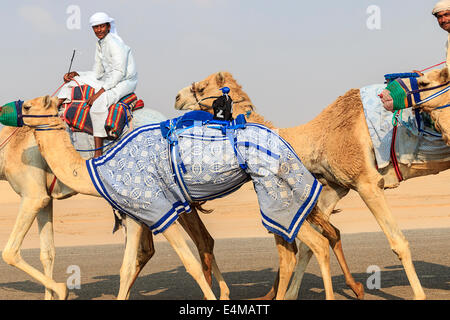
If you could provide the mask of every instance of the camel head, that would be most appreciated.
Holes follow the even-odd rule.
[[[212,104],[215,99],[222,95],[220,88],[225,87],[229,87],[230,91],[229,95],[233,101],[234,114],[244,113],[249,110],[253,110],[253,106],[247,94],[243,91],[241,87],[229,72],[217,72],[200,81],[192,83],[192,85],[185,87],[178,92],[175,103],[175,109],[180,110],[204,110],[212,113]]]
[[[429,113],[435,124],[436,129],[442,133],[444,141],[450,145],[450,78],[449,69],[446,67],[442,69],[430,71],[422,76],[417,78],[398,79],[390,83],[386,89],[392,98],[395,110],[398,110],[409,107],[418,108],[423,111]]]
[[[58,97],[51,97],[47,95],[47,96],[40,97],[30,100],[25,101],[22,105],[22,116],[24,125],[32,127],[44,126],[47,125],[55,119],[60,120],[58,114]]]

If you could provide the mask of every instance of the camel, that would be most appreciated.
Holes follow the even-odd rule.
[[[0,132],[0,157],[2,165],[0,167],[0,179],[7,180],[13,189],[21,198],[19,212],[11,233],[2,253],[2,257],[5,262],[20,269],[42,283],[47,280],[52,278],[55,255],[53,224],[53,199],[67,199],[78,193],[65,185],[54,175],[41,155],[35,140],[32,130],[28,127],[16,128],[5,126]],[[212,284],[211,274],[212,269],[219,284],[221,299],[229,299],[229,289],[220,272],[210,249],[214,241],[205,228],[197,213],[197,207],[193,207],[192,212],[188,215],[181,214],[180,223],[196,244],[208,282]],[[130,274],[132,280],[127,283],[121,282],[118,298],[127,299],[132,284],[139,273],[154,253],[152,234],[144,229],[141,242],[135,262],[129,266],[125,266],[121,272]],[[35,218],[37,218],[41,250],[40,259],[44,269],[43,273],[31,266],[21,257],[20,252],[21,245]],[[64,299],[68,296],[67,286],[63,283],[53,284],[50,289],[45,289],[45,300],[56,298]]]
[[[7,180],[13,188],[21,197],[21,203],[19,213],[8,241],[3,250],[2,256],[5,262],[24,271],[42,283],[46,278],[52,278],[55,252],[52,217],[53,217],[52,204],[54,199],[65,199],[78,193],[69,188],[56,178],[41,155],[31,130],[27,127],[19,128],[13,128],[5,126],[0,132],[1,149],[0,153],[3,163],[0,178]],[[219,284],[221,299],[229,299],[230,291],[216,263],[213,253],[214,241],[198,215],[197,208],[201,210],[201,207],[193,207],[190,215],[180,214],[179,222],[194,242],[198,250],[205,276],[210,286],[212,287],[212,271]],[[128,299],[131,287],[139,273],[154,254],[152,234],[144,229],[139,239],[140,243],[139,252],[136,253],[136,261],[132,261],[121,270],[124,275],[120,278],[132,280],[121,282],[117,299]],[[37,218],[40,238],[41,260],[44,270],[43,274],[25,262],[20,254],[21,244],[35,218]],[[64,299],[68,294],[65,284],[61,283],[51,289],[45,289],[45,299],[59,298]],[[276,244],[280,252],[284,252],[281,264],[286,263],[295,264],[295,258],[290,257],[292,250],[297,250],[276,239]],[[144,115],[144,121],[140,120],[141,124],[151,119]]]
[[[391,248],[401,261],[413,291],[414,299],[425,299],[426,297],[417,275],[413,264],[408,242],[393,217],[384,194],[384,189],[397,187],[399,183],[392,164],[382,170],[377,170],[373,146],[364,116],[363,107],[358,89],[351,89],[326,108],[313,120],[297,127],[276,129],[280,136],[289,142],[299,155],[303,163],[323,185],[323,190],[318,203],[321,212],[329,219],[339,200],[346,196],[350,189],[356,190],[373,215],[387,238]],[[180,90],[176,96],[175,108],[179,110],[203,110],[211,112],[212,100],[222,93],[219,89],[225,86],[231,88],[230,95],[234,102],[233,115],[245,114],[248,122],[262,123],[270,128],[275,129],[271,122],[267,121],[257,113],[250,99],[230,73],[226,72],[217,72]],[[419,164],[406,165],[398,164],[404,180],[425,175],[436,174],[450,167],[450,161],[432,161]],[[285,297],[287,299],[296,299],[303,274],[312,254],[302,243],[299,252],[300,259],[291,285]],[[363,295],[361,284],[353,282],[348,270],[344,272],[347,283],[358,294]],[[342,251],[339,230],[334,229],[338,239],[331,244],[338,258]],[[442,113],[446,111],[435,111]]]
[[[25,125],[33,128],[34,135],[42,155],[52,170],[62,182],[76,192],[99,197],[101,192],[91,180],[91,173],[88,169],[88,163],[78,154],[70,143],[67,132],[65,132],[62,120],[54,116],[57,112],[58,99],[47,96],[27,101],[23,104],[22,109]],[[170,224],[165,225],[161,232],[166,238],[179,256],[186,269],[196,281],[207,299],[216,299],[202,272],[201,266],[192,254],[180,232],[177,221]],[[312,227],[307,218],[301,226],[296,237],[311,248],[318,260],[321,270],[327,299],[334,298],[329,267],[328,240]],[[132,283],[136,278],[122,279],[122,270],[132,263],[136,263],[136,259],[141,240],[148,240],[142,237],[145,229],[143,225],[136,217],[131,218],[125,214],[127,239],[123,263],[121,270],[121,282]],[[315,223],[320,220],[320,213],[317,206],[313,206],[309,216]],[[48,289],[55,291],[56,282],[49,278],[44,278],[42,282]],[[283,268],[280,264],[280,281]],[[39,130],[44,126],[47,130]],[[152,126],[153,130],[160,126]],[[280,261],[282,261],[282,253],[280,253]],[[142,128],[141,132],[146,130]]]

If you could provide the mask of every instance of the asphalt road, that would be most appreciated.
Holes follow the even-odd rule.
[[[386,239],[382,233],[343,234],[343,244],[349,266],[355,278],[364,284],[366,292],[365,300],[395,300],[412,299],[413,295],[405,274],[399,261],[390,249]],[[278,260],[273,238],[252,238],[250,239],[216,239],[215,251],[218,263],[231,290],[231,298],[237,300],[255,298],[264,295],[269,290],[276,275]],[[123,245],[107,245],[105,246],[73,247],[57,248],[54,278],[59,282],[65,282],[79,270],[80,274],[80,289],[71,289],[69,296],[69,300],[113,300],[119,289],[119,271],[123,254]],[[131,300],[200,300],[204,297],[194,281],[187,273],[172,248],[164,241],[156,242],[156,252],[135,283],[130,296]],[[450,229],[425,229],[404,231],[409,242],[416,270],[428,299],[437,300],[450,300],[450,257],[449,253]],[[0,261],[0,300],[36,300],[43,299],[43,287],[23,272]],[[299,299],[304,300],[323,300],[325,296],[318,266],[313,258],[303,279]],[[353,293],[347,287],[336,260],[332,255],[331,264],[335,294],[337,300],[354,300]],[[38,249],[22,250],[22,256],[30,263],[41,270]],[[371,277],[373,273],[367,272],[368,266],[378,266],[380,271],[380,288],[367,288],[367,282],[374,284]],[[213,289],[218,296],[218,287],[215,282]]]

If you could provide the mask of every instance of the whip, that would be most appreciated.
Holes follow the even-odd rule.
[[[70,63],[69,68],[67,74],[70,73],[70,72],[73,62],[75,55],[76,49],[74,49],[73,52]],[[56,90],[52,95],[52,96],[56,96],[54,95],[62,88],[65,83],[62,83],[60,87],[59,86],[57,90],[56,88]]]
[[[67,73],[71,73],[70,72],[74,58],[76,50],[74,48],[73,52],[70,64],[69,69]]]

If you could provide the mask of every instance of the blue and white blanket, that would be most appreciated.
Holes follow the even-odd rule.
[[[450,149],[442,139],[441,135],[430,125],[429,121],[424,121],[424,115],[410,108],[402,110],[397,132],[397,135],[395,148],[397,156],[398,162],[404,164],[423,163],[429,161],[445,161],[450,160]],[[364,87],[360,89],[360,94],[363,105],[366,120],[374,148],[378,168],[381,169],[389,165],[390,161],[390,150],[392,141],[393,125],[392,123],[393,113],[384,109],[382,105],[381,100],[378,96],[385,88],[386,84],[377,84]]]
[[[236,190],[247,181],[252,180],[259,202],[263,226],[292,243],[295,238],[301,225],[314,206],[322,189],[321,185],[303,165],[291,146],[273,131],[264,126],[252,123],[213,121],[210,114],[198,111],[160,124],[143,126],[130,133],[115,147],[107,151],[102,157],[86,161],[93,182],[99,192],[116,209],[148,225],[154,234],[162,232],[175,221],[180,213],[191,210],[189,203],[193,201],[214,199],[225,195]]]

